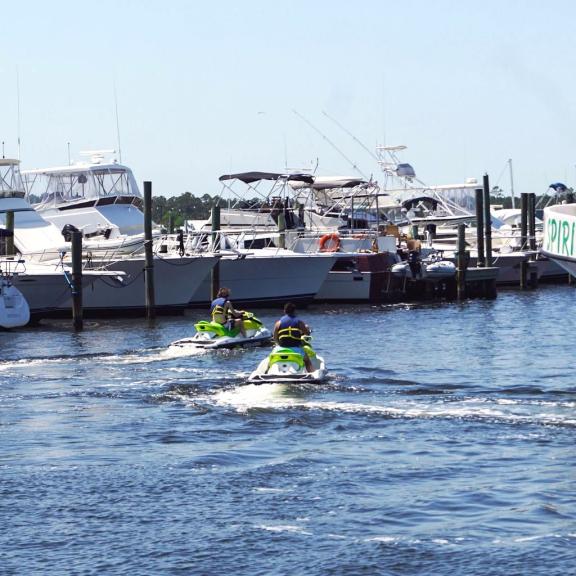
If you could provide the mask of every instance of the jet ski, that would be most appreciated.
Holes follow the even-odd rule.
[[[308,372],[305,367],[303,354],[291,348],[276,346],[268,356],[262,360],[256,369],[249,376],[248,381],[254,383],[271,382],[316,383],[322,382],[326,377],[326,369],[324,359],[316,354],[310,345],[310,337],[304,337],[305,343],[303,347],[311,361],[314,371]]]
[[[207,349],[228,349],[238,347],[263,346],[271,342],[272,334],[254,314],[247,312],[243,312],[243,320],[246,336],[242,336],[238,328],[230,329],[223,325],[212,321],[201,321],[195,324],[196,333],[191,337],[178,340],[171,343],[169,347],[184,348]]]

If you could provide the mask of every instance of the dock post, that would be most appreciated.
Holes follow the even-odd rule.
[[[466,256],[465,245],[465,224],[458,224],[458,229],[457,272],[457,296],[458,300],[462,300],[465,298],[466,288],[465,280],[466,270],[466,261],[465,254]]]
[[[73,326],[75,331],[83,331],[83,325],[82,292],[82,233],[79,231],[73,231],[71,234],[71,248],[72,270],[72,306]]]
[[[484,174],[483,178],[484,212],[485,240],[485,267],[492,267],[492,230],[490,206],[490,196],[489,179],[488,174]]]
[[[484,247],[484,217],[483,194],[483,189],[478,187],[475,191],[476,209],[477,255],[477,267],[485,267],[486,263]]]
[[[536,288],[538,283],[537,256],[536,249],[537,251],[536,236],[536,193],[528,193],[528,228],[529,246],[532,253],[530,260],[532,264],[530,268],[530,288]]]
[[[145,297],[146,317],[152,320],[155,316],[155,298],[154,275],[153,245],[152,234],[152,183],[149,181],[144,181],[144,209],[145,265],[144,270],[145,292]]]
[[[214,205],[211,210],[212,248],[213,252],[220,252],[220,237],[219,233],[221,224],[220,217],[220,206]],[[211,274],[211,298],[212,300],[216,298],[220,287],[220,261],[218,260],[212,269]]]
[[[520,229],[521,235],[521,250],[526,251],[528,247],[528,194],[523,192],[521,195],[521,225]],[[526,255],[520,264],[520,286],[523,290],[527,288],[528,270],[529,265],[527,256]]]
[[[10,210],[6,212],[5,227],[7,232],[6,241],[6,256],[14,256],[15,252],[14,247],[14,235],[13,237],[14,229],[14,212]]]
[[[286,246],[286,237],[285,233],[286,227],[286,221],[285,214],[282,210],[278,215],[278,222],[277,222],[279,234],[279,248],[284,249]]]

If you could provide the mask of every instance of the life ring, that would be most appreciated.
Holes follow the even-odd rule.
[[[319,243],[319,248],[320,252],[336,252],[339,250],[341,241],[340,242],[340,237],[336,232],[331,234],[326,234],[320,238]]]

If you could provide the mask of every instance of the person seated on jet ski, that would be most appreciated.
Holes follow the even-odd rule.
[[[229,298],[230,294],[230,289],[222,287],[218,290],[217,298],[212,301],[211,310],[212,321],[221,324],[230,330],[234,328],[239,328],[241,336],[246,338],[244,323],[242,319],[243,311],[239,311],[235,310]]]
[[[274,341],[280,346],[290,348],[302,355],[307,372],[313,372],[314,370],[311,361],[302,345],[303,343],[302,337],[311,333],[310,328],[301,320],[296,315],[296,308],[294,304],[290,302],[284,306],[285,315],[275,323],[274,330]]]

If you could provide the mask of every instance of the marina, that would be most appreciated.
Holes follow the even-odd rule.
[[[576,162],[574,143],[574,35],[563,31],[576,19],[576,4],[563,0],[552,2],[355,2],[124,2],[101,0],[96,7],[68,0],[32,1],[3,5],[0,138],[0,576],[566,576],[576,573],[575,443],[576,395],[572,334],[576,331]]]

